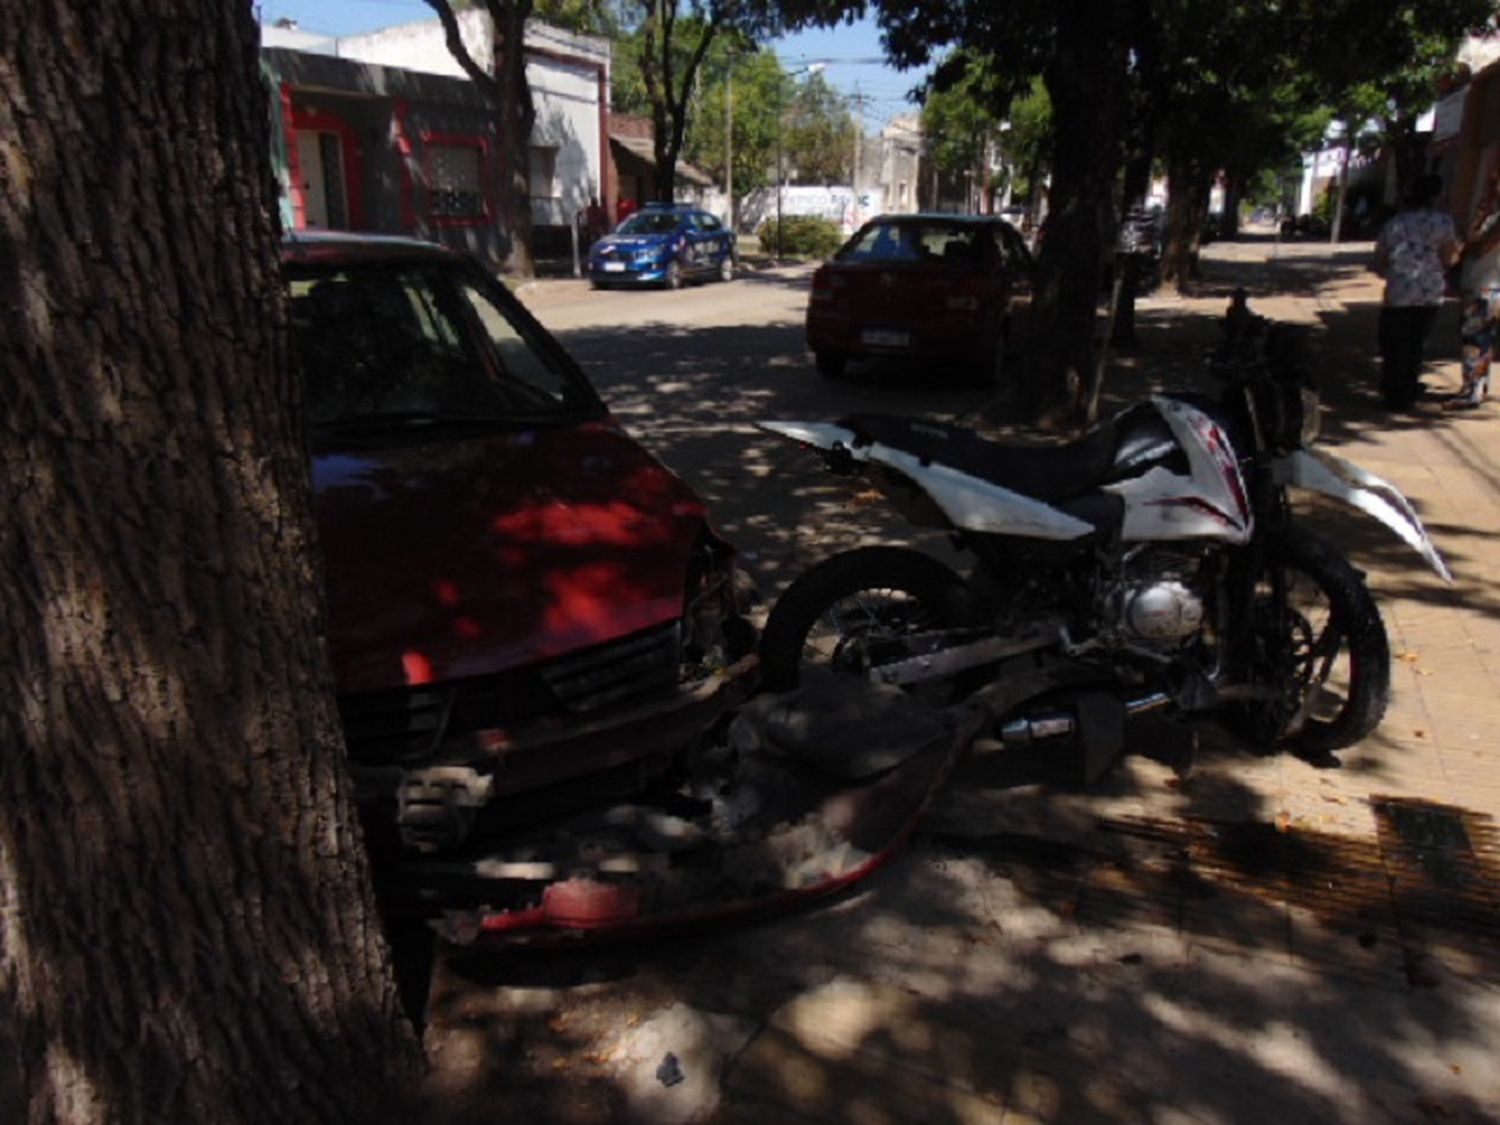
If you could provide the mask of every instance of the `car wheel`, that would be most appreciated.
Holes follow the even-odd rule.
[[[728,282],[733,280],[735,272],[735,265],[732,254],[726,253],[720,261],[718,273],[719,280],[723,282]]]
[[[819,374],[828,379],[839,379],[845,374],[847,363],[847,357],[839,353],[822,350],[814,353],[815,365]]]
[[[665,285],[668,289],[677,290],[681,288],[683,283],[682,267],[676,259],[668,264],[665,279]]]

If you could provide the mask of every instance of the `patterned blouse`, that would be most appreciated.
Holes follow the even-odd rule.
[[[1443,254],[1457,246],[1457,234],[1451,215],[1432,207],[1400,212],[1384,225],[1377,242],[1377,262],[1384,262],[1383,274],[1386,280],[1385,302],[1388,306],[1403,307],[1441,304],[1445,291]]]

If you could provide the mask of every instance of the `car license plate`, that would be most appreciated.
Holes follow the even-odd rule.
[[[877,329],[866,329],[861,334],[861,342],[866,345],[884,347],[907,347],[910,343],[910,336],[909,332]]]
[[[603,263],[603,268],[605,272],[624,272],[626,268],[626,263],[612,261]]]

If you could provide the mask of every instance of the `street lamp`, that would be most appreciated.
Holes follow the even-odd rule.
[[[783,238],[782,229],[784,178],[783,125],[784,103],[778,107],[776,140],[777,144],[776,242],[776,257],[779,263],[783,253]],[[824,62],[816,62],[786,72],[786,77],[792,79],[804,75],[814,75],[822,72],[828,65]]]

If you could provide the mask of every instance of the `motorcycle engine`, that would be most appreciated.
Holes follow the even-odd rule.
[[[1100,618],[1103,636],[1107,641],[1126,647],[1138,646],[1164,653],[1174,651],[1184,642],[1198,635],[1203,626],[1205,613],[1203,598],[1195,588],[1200,568],[1199,559],[1155,550],[1127,559],[1118,582],[1106,592]]]

